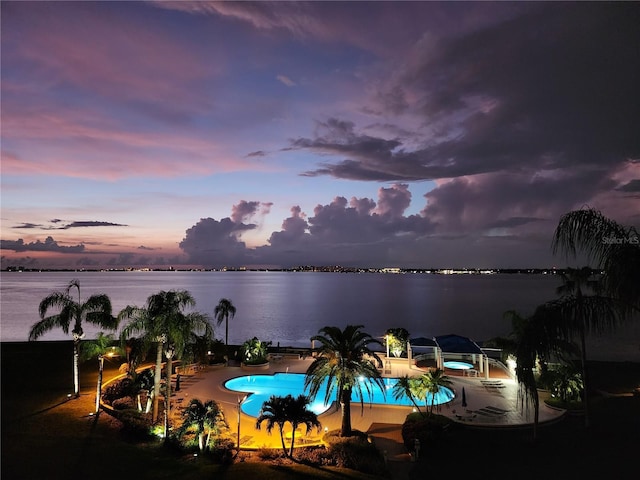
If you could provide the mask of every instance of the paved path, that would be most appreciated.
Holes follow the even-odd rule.
[[[440,407],[439,412],[455,421],[476,427],[493,427],[522,425],[532,423],[534,413],[524,414],[519,407],[517,382],[506,375],[489,379],[458,376],[451,375],[456,398],[445,406]],[[230,433],[237,435],[239,416],[241,446],[250,450],[264,447],[280,447],[279,435],[266,433],[265,429],[255,430],[255,419],[243,413],[238,415],[237,404],[242,394],[227,390],[223,385],[227,379],[250,374],[239,367],[210,367],[189,376],[181,376],[181,390],[174,396],[173,405],[187,404],[191,398],[198,398],[203,401],[214,399],[220,404],[230,428]],[[378,405],[373,406],[365,405],[363,410],[357,402],[352,407],[352,428],[372,434],[381,450],[388,450],[388,461],[407,463],[410,457],[404,450],[399,428],[413,408],[404,406]],[[308,358],[303,360],[287,359],[271,363],[268,369],[254,374],[271,374],[279,372],[305,373],[312,360]],[[340,428],[340,412],[333,408],[318,417],[324,428],[331,430]],[[406,360],[394,361],[391,376],[418,375],[423,371],[414,367],[409,368]],[[542,404],[540,410],[540,422],[553,421],[564,413]],[[461,405],[461,393],[464,386],[466,396],[466,408]],[[321,434],[314,433],[314,437],[319,439]]]

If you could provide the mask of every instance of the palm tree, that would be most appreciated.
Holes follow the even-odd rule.
[[[170,409],[172,361],[174,357],[181,358],[187,343],[194,333],[203,333],[211,337],[212,330],[207,316],[196,312],[185,314],[183,309],[195,306],[195,300],[189,292],[184,290],[178,291],[162,291],[148,297],[146,307],[142,308],[132,306],[128,306],[120,312],[119,318],[127,318],[131,320],[121,332],[121,339],[126,339],[134,334],[141,333],[146,344],[154,343],[157,345],[154,381],[154,393],[153,422],[157,421],[159,406],[160,383],[162,368],[162,359],[163,349],[167,359],[167,378],[165,399],[166,403],[165,414],[165,419],[169,417]]]
[[[267,422],[266,430],[270,434],[274,426],[278,426],[281,439],[282,449],[286,456],[287,452],[284,437],[284,425],[289,419],[287,411],[288,404],[285,397],[272,395],[269,400],[264,402],[256,422],[256,428],[260,429],[263,421]]]
[[[265,342],[260,340],[256,337],[254,337],[246,341],[240,346],[240,356],[244,364],[255,365],[266,363],[268,360],[268,348],[271,344],[271,342]]]
[[[624,314],[620,309],[620,302],[612,297],[599,294],[602,290],[598,281],[593,279],[591,269],[587,267],[579,269],[567,269],[566,273],[562,275],[563,283],[557,290],[561,297],[557,300],[548,302],[539,308],[539,313],[544,316],[547,327],[552,331],[551,335],[570,340],[577,334],[580,341],[580,353],[584,391],[585,427],[590,425],[588,387],[589,389],[586,343],[586,334],[591,333],[602,333],[613,330],[622,319]],[[590,289],[593,294],[587,296]]]
[[[552,393],[560,397],[563,402],[567,403],[571,401],[581,400],[584,389],[584,384],[582,378],[582,374],[572,365],[563,364],[551,371],[549,386]]]
[[[533,404],[534,415],[533,430],[533,438],[537,439],[537,429],[539,421],[539,399],[535,374],[537,361],[543,356],[546,361],[549,344],[545,338],[546,331],[540,315],[537,322],[530,318],[523,317],[514,310],[510,310],[503,313],[504,318],[510,320],[512,325],[512,330],[508,338],[494,338],[495,344],[507,354],[516,357],[516,366],[515,371],[521,394],[520,397],[522,409],[528,409],[530,404]]]
[[[148,414],[151,409],[153,400],[154,380],[154,375],[152,369],[146,369],[135,375],[134,380],[134,386],[136,394],[137,404],[139,411]],[[145,399],[145,406],[143,409],[141,394],[144,394]]]
[[[236,308],[233,304],[231,300],[222,297],[217,305],[214,310],[214,314],[217,322],[217,326],[220,326],[223,320],[225,321],[225,345],[228,346],[228,321],[230,316],[233,319],[236,313]]]
[[[142,338],[131,337],[125,340],[124,345],[121,346],[126,355],[126,363],[122,364],[119,370],[123,373],[127,373],[131,378],[136,377],[136,369],[138,366],[146,357],[147,352],[145,351],[146,347]]]
[[[429,413],[433,415],[433,411],[435,403],[435,398],[443,387],[450,387],[452,383],[450,379],[444,374],[444,370],[437,368],[422,375],[420,379],[425,391],[425,405],[427,402],[430,395],[431,403]]]
[[[399,400],[403,398],[408,398],[420,414],[424,415],[415,399],[419,397],[418,386],[419,379],[415,377],[409,377],[407,374],[397,379],[392,391],[395,400]]]
[[[362,331],[363,325],[347,325],[344,330],[334,327],[324,327],[319,330],[319,334],[311,338],[312,341],[318,341],[321,345],[318,351],[318,355],[307,370],[305,378],[305,388],[309,388],[310,398],[314,400],[326,380],[325,403],[328,403],[333,391],[337,390],[337,398],[340,404],[342,417],[341,436],[350,436],[352,432],[351,425],[351,397],[354,389],[360,394],[361,408],[364,408],[363,386],[371,400],[372,394],[372,383],[378,386],[385,396],[384,383],[377,366],[382,366],[382,362],[376,353],[370,349],[369,345],[375,344],[382,345],[379,341]],[[369,381],[360,382],[361,377]]]
[[[108,330],[116,330],[119,321],[113,317],[111,302],[108,296],[104,294],[95,294],[91,296],[83,303],[81,301],[79,280],[75,279],[70,282],[65,291],[54,292],[47,296],[40,302],[39,311],[41,320],[32,325],[29,335],[29,341],[36,340],[44,334],[55,328],[61,328],[65,334],[68,334],[71,323],[73,322],[72,336],[73,340],[73,370],[74,392],[75,397],[79,397],[79,350],[80,342],[84,335],[82,323],[84,321]],[[69,293],[73,288],[77,289],[78,297],[76,302]],[[47,312],[52,308],[58,308],[59,312],[47,317]]]
[[[263,403],[261,411],[256,423],[256,428],[260,430],[262,422],[267,421],[266,429],[269,434],[276,424],[279,429],[283,451],[288,457],[293,458],[293,451],[295,443],[295,434],[300,425],[305,425],[307,435],[314,426],[319,432],[321,425],[316,414],[308,409],[310,402],[309,397],[302,395],[294,398],[291,394],[284,396],[271,396],[269,400]],[[284,439],[284,426],[287,422],[291,424],[292,430],[291,442],[288,454]]]
[[[195,426],[198,439],[199,450],[202,452],[207,448],[212,432],[216,431],[219,424],[224,422],[220,408],[216,401],[210,399],[204,403],[197,398],[193,398],[185,409],[182,414],[184,420],[181,426],[177,431],[178,435],[183,435],[189,429]]]
[[[552,354],[558,355],[575,352],[575,348],[573,344],[556,335],[553,323],[553,319],[548,316],[546,308],[542,305],[538,307],[531,318],[523,317],[515,311],[511,310],[504,313],[504,318],[510,320],[512,324],[512,331],[508,338],[501,338],[495,339],[496,344],[507,351],[507,353],[516,357],[516,364],[515,373],[521,392],[521,407],[528,409],[530,404],[533,404],[534,415],[533,430],[533,439],[537,439],[537,430],[539,422],[539,400],[536,376],[536,366],[538,362],[546,363]]]
[[[93,358],[97,358],[99,363],[95,408],[95,413],[98,415],[99,411],[103,377],[104,359],[105,356],[109,358],[121,355],[120,349],[113,346],[114,338],[112,334],[106,335],[102,332],[99,332],[95,340],[81,344],[81,356],[84,360]]]
[[[569,212],[561,217],[555,231],[552,245],[553,253],[560,252],[568,258],[574,258],[579,254],[585,254],[588,260],[595,262],[595,267],[604,271],[603,287],[606,294],[621,302],[620,306],[625,317],[640,308],[640,235],[634,227],[626,227],[607,217],[593,207]]]
[[[401,327],[397,328],[390,328],[385,332],[385,336],[387,344],[387,348],[396,358],[400,356],[407,351],[407,343],[409,339],[410,335],[408,331],[404,328]]]

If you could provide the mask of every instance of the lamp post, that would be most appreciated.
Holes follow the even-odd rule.
[[[243,397],[237,397],[237,451],[239,454],[240,448],[240,429],[241,411],[241,407],[243,403],[247,398],[247,394]]]
[[[165,398],[164,427],[164,434],[165,442],[167,442],[169,437],[170,417],[170,404],[171,388],[172,366],[172,360],[175,353],[175,346],[172,344],[168,344],[165,353],[167,359],[166,368]]]
[[[102,385],[103,381],[104,361],[105,356],[111,358],[117,355],[115,352],[115,347],[111,347],[111,351],[105,354],[100,354],[98,357],[99,364],[98,377],[96,392],[95,410],[94,414],[99,414]]]

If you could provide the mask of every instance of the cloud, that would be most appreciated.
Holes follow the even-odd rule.
[[[43,226],[44,225],[25,222],[17,225],[13,226],[13,228],[20,229],[36,229],[43,228]]]
[[[624,192],[640,192],[640,179],[634,179],[616,188],[616,190]]]
[[[353,197],[349,200],[343,197],[336,197],[328,204],[315,206],[312,216],[307,216],[298,205],[291,208],[291,215],[283,221],[281,230],[272,233],[267,244],[250,250],[238,238],[238,229],[245,230],[250,227],[237,222],[256,212],[259,202],[242,202],[234,208],[235,219],[225,218],[219,221],[210,218],[202,220],[188,230],[185,238],[180,246],[192,262],[208,266],[240,265],[245,264],[292,266],[311,263],[320,264],[336,263],[367,265],[390,262],[396,248],[415,248],[415,242],[434,228],[430,220],[416,215],[405,216],[404,213],[410,202],[411,196],[407,185],[399,184],[378,190],[378,203],[370,199]]]
[[[178,245],[189,256],[189,263],[201,265],[206,267],[245,264],[246,260],[247,250],[244,242],[239,240],[239,234],[256,226],[254,225],[245,225],[241,223],[236,223],[227,217],[218,221],[212,218],[204,218],[187,230],[184,238]]]
[[[59,228],[64,229],[76,228],[91,227],[105,227],[116,226],[118,227],[127,226],[127,225],[108,222],[100,221],[75,221]]]
[[[421,142],[363,134],[353,122],[336,118],[320,121],[314,137],[293,139],[289,147],[312,151],[329,157],[319,168],[302,172],[307,176],[327,175],[350,180],[407,181],[443,179],[503,171],[602,167],[612,171],[628,158],[639,158],[640,140],[636,130],[638,65],[636,47],[640,40],[632,5],[590,4],[540,4],[509,20],[446,36],[432,36],[409,51],[401,68],[374,88],[370,109],[390,118],[401,114],[422,117],[422,125],[413,132],[421,137]]]
[[[13,228],[20,229],[64,230],[75,228],[96,227],[125,227],[128,225],[102,221],[76,221],[66,222],[60,219],[49,220],[52,225],[45,225],[26,222],[13,226]]]
[[[33,251],[36,252],[51,252],[71,254],[81,253],[85,251],[85,246],[81,244],[72,246],[61,246],[50,236],[48,236],[43,243],[39,240],[29,243],[25,243],[22,238],[15,241],[5,240],[0,240],[0,248],[17,252]]]
[[[29,10],[18,8],[11,9],[12,24],[20,26],[20,35],[9,28],[2,38],[11,48],[7,61],[13,60],[13,55],[19,54],[19,63],[13,65],[20,68],[39,68],[47,77],[46,90],[54,90],[56,83],[77,86],[76,94],[82,96],[91,91],[99,98],[108,99],[114,106],[125,104],[146,116],[172,124],[185,123],[195,111],[201,111],[209,106],[209,101],[191,87],[215,71],[211,67],[221,65],[223,57],[207,64],[200,61],[196,51],[182,39],[174,36],[168,30],[149,22],[143,26],[123,10],[107,9],[79,3],[59,14],[59,5],[40,5],[39,15],[31,15]],[[10,84],[11,89],[30,89],[35,85],[29,84],[14,87]],[[113,35],[114,25],[121,35]],[[165,98],[171,98],[173,102],[165,102]],[[171,69],[166,68],[167,63],[172,65]],[[86,29],[90,24],[90,35]]]
[[[193,14],[213,14],[242,20],[256,28],[265,30],[284,29],[299,37],[324,36],[324,30],[321,25],[322,21],[314,15],[314,10],[311,5],[295,2],[205,2],[183,1],[161,1],[153,3],[158,7],[183,11]]]
[[[276,78],[282,83],[287,86],[290,87],[296,86],[296,83],[293,81],[288,77],[284,75],[278,75]]]
[[[428,203],[421,213],[437,224],[437,231],[444,233],[463,233],[471,235],[486,233],[495,228],[525,226],[543,221],[554,222],[565,212],[580,207],[586,199],[591,198],[601,191],[609,191],[615,184],[601,169],[588,170],[510,173],[504,172],[458,178],[443,183],[424,195]]]
[[[494,223],[487,225],[491,228],[510,228],[528,224],[534,222],[544,221],[544,219],[537,218],[533,217],[511,217],[506,219],[498,220]]]
[[[89,102],[86,110],[64,109],[51,102],[50,97],[44,98],[36,111],[30,111],[15,103],[15,99],[4,96],[3,101],[3,142],[9,142],[21,148],[21,155],[2,156],[3,174],[24,175],[51,175],[114,181],[126,177],[178,177],[196,174],[203,175],[221,171],[244,171],[249,165],[247,160],[225,153],[223,147],[214,139],[198,136],[197,131],[186,129],[144,131],[137,125],[124,125],[121,120],[104,115],[105,110],[92,109]]]
[[[249,219],[255,215],[259,206],[261,202],[253,201],[248,202],[243,200],[238,204],[233,206],[232,209],[231,219],[234,223],[239,224]]]

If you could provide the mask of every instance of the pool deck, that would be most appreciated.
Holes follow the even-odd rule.
[[[489,379],[464,376],[462,371],[446,369],[456,395],[453,401],[439,407],[438,413],[470,427],[485,428],[521,427],[533,423],[533,411],[523,412],[520,407],[517,382],[501,369],[491,368]],[[292,359],[284,358],[276,362],[270,362],[268,369],[253,372],[249,372],[237,366],[208,366],[194,374],[181,376],[181,389],[172,396],[172,416],[178,419],[180,405],[186,406],[192,397],[204,401],[214,399],[219,403],[225,415],[232,438],[237,437],[238,400],[245,394],[228,390],[223,386],[226,380],[239,376],[281,373],[305,373],[313,359]],[[384,440],[385,436],[397,437],[397,432],[408,414],[412,412],[412,407],[385,405],[365,405],[362,411],[359,402],[351,405],[352,428],[378,436]],[[240,441],[242,449],[256,449],[264,447],[281,448],[279,432],[267,433],[264,427],[260,430],[255,429],[256,418],[240,413]],[[405,375],[419,375],[425,371],[414,366],[410,367],[407,360],[393,359],[390,374],[387,370],[383,377],[397,377]],[[334,407],[319,416],[323,429],[333,430],[341,427],[340,411]],[[560,419],[565,414],[563,410],[554,409],[541,402],[539,412],[539,423],[545,423]],[[319,440],[323,433],[314,431],[304,440],[306,445]],[[462,406],[461,392],[464,386],[467,406]],[[407,456],[396,460],[408,459],[408,455],[401,451],[394,455]],[[300,437],[296,434],[296,445],[301,446]],[[393,426],[397,427],[395,434],[389,434]]]

